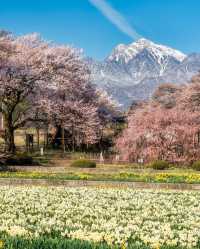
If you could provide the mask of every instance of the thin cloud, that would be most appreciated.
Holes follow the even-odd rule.
[[[130,37],[135,40],[142,38],[143,37],[139,34],[137,32],[126,20],[122,15],[121,13],[116,10],[104,0],[89,0],[90,3],[94,6],[111,22],[121,31]]]

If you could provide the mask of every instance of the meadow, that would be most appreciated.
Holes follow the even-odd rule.
[[[50,236],[51,238],[76,239],[92,243],[103,243],[114,248],[127,248],[133,244],[139,248],[146,246],[153,248],[159,248],[162,246],[177,246],[185,248],[193,248],[199,246],[200,232],[200,192],[194,192],[137,190],[125,189],[97,188],[69,188],[59,187],[55,188],[49,187],[3,187],[0,187],[0,233],[5,233],[12,237],[20,236],[25,239],[30,239],[39,238],[43,236]]]

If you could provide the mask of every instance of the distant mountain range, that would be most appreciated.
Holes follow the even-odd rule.
[[[136,42],[129,45],[119,44],[113,51],[104,61],[96,61],[91,58],[86,59],[91,70],[92,74],[92,81],[100,88],[104,90],[122,105],[123,110],[124,109],[131,105],[133,101],[144,100],[149,98],[152,94],[157,86],[162,83],[173,83],[178,84],[187,83],[193,75],[197,74],[200,70],[200,54],[194,54],[186,55],[179,51],[165,46],[156,44],[146,39],[141,39]]]

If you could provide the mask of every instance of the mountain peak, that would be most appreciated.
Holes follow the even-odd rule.
[[[153,42],[145,38],[142,38],[138,40],[137,41],[132,43],[132,45],[135,45],[136,43],[139,44],[146,46],[148,46],[154,44]]]
[[[186,55],[179,51],[166,46],[157,44],[151,41],[144,38],[139,39],[139,40],[128,45],[122,44],[120,44],[116,47],[108,58],[109,61],[123,62],[127,63],[135,57],[141,52],[145,49],[150,53],[151,53],[154,58],[160,63],[163,59],[164,58],[168,57],[172,57],[178,61],[182,61],[185,59]]]

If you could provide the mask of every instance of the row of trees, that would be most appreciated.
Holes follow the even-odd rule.
[[[103,127],[109,122],[115,108],[114,103],[103,93],[95,89],[90,82],[90,73],[87,66],[83,60],[80,51],[74,48],[66,46],[60,46],[44,41],[38,34],[33,34],[20,37],[16,37],[6,32],[0,32],[0,112],[3,114],[5,130],[2,134],[5,140],[6,150],[10,152],[15,152],[14,132],[18,129],[29,126],[38,128],[44,128],[53,127],[61,131],[62,143],[63,149],[65,149],[65,134],[66,130],[70,133],[73,138],[73,142],[79,144],[92,144],[97,142],[101,136]]]
[[[126,160],[137,161],[142,158],[146,162],[158,159],[165,160],[172,162],[192,162],[195,160],[200,159],[200,75],[197,75],[189,84],[182,86],[177,86],[173,84],[163,84],[157,89],[150,101],[136,104],[132,106],[128,116],[128,126],[117,140],[117,148],[121,153],[122,157]]]

